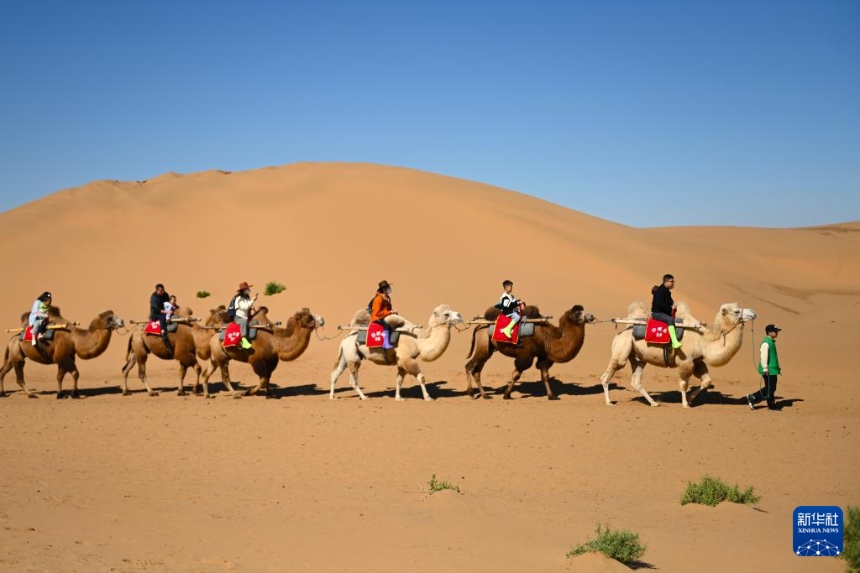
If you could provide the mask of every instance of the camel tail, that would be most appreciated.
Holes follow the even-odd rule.
[[[477,328],[473,330],[472,335],[471,345],[470,348],[469,353],[467,356],[467,360],[469,360],[473,357],[476,347],[476,341],[477,333],[479,329]]]
[[[343,359],[343,348],[339,344],[338,349],[338,355],[333,369],[336,370],[340,365]]]
[[[4,366],[9,363],[10,355],[10,346],[11,345],[7,344],[4,351]]]

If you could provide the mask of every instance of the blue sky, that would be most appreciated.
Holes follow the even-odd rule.
[[[535,195],[591,214],[632,225],[703,224],[794,226],[860,219],[860,1],[677,1],[393,2],[213,2],[5,2],[0,9],[0,205],[2,211],[57,190],[97,179],[143,180],[167,171],[189,172],[213,168],[239,170],[303,161],[360,161],[407,166],[485,182]]]

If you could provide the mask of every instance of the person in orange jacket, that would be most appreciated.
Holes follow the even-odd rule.
[[[379,324],[384,327],[383,340],[383,349],[390,349],[394,347],[390,344],[390,326],[384,320],[387,316],[399,314],[392,306],[391,294],[393,291],[392,285],[387,280],[383,280],[378,283],[378,289],[370,305],[371,315],[371,321]]]

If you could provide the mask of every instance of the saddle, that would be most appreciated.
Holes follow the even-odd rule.
[[[667,323],[649,317],[646,324],[637,324],[633,326],[633,336],[634,340],[645,340],[647,343],[663,345],[671,343]],[[684,331],[682,319],[676,319],[676,334],[679,341],[683,340]]]
[[[156,320],[157,321],[150,320],[146,325],[144,329],[144,335],[161,336],[162,332],[160,322]],[[167,327],[167,332],[172,333],[176,332],[179,324],[172,322],[168,322]]]
[[[357,342],[361,345],[365,345],[370,349],[383,348],[383,338],[384,328],[380,323],[373,322],[368,325],[368,330],[357,331]],[[389,341],[392,346],[397,347],[401,333],[393,330],[389,332]]]
[[[32,326],[27,326],[25,330],[21,332],[19,336],[19,340],[23,342],[32,342],[33,339]],[[49,329],[42,334],[41,339],[43,341],[48,341],[53,340],[55,330]]]
[[[225,348],[233,347],[237,345],[241,342],[241,328],[238,323],[232,322],[225,327],[219,330],[219,340]],[[249,325],[248,334],[248,340],[251,341],[257,339],[258,329],[253,326],[260,324],[256,321],[252,321]]]
[[[500,314],[495,321],[492,332],[492,340],[498,342],[518,344],[520,339],[534,336],[535,330],[535,323],[523,322],[518,323],[511,329],[512,335],[510,339],[501,331],[510,324],[511,319],[503,314]]]

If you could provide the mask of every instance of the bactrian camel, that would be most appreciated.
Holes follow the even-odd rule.
[[[664,368],[677,368],[683,407],[687,408],[699,393],[712,385],[708,366],[718,367],[727,364],[742,346],[744,323],[756,319],[756,313],[750,309],[740,308],[735,302],[721,305],[711,326],[700,329],[686,329],[680,349],[668,349],[668,355],[664,354],[663,345],[649,344],[643,340],[633,341],[632,326],[617,334],[613,340],[610,363],[601,378],[607,405],[612,405],[609,394],[609,381],[629,361],[632,371],[631,385],[653,406],[660,406],[651,397],[642,385],[641,380],[643,369],[648,364]],[[628,319],[643,319],[649,315],[643,302],[633,302],[628,309]],[[698,320],[692,316],[686,303],[678,303],[676,317],[688,324],[699,324]],[[701,379],[701,384],[691,395],[688,402],[687,393],[691,375]]]
[[[262,389],[265,396],[269,397],[269,387],[271,375],[280,361],[291,361],[297,359],[308,347],[312,333],[326,323],[322,316],[312,314],[309,309],[304,308],[296,312],[287,322],[286,327],[271,326],[266,307],[262,307],[251,319],[261,327],[252,324],[250,328],[258,328],[256,338],[251,342],[252,347],[246,350],[239,347],[224,348],[217,335],[210,340],[211,356],[211,365],[203,375],[204,383],[208,383],[209,378],[216,369],[220,369],[224,384],[235,394],[230,378],[228,364],[232,360],[248,363],[259,377],[259,383],[245,393],[252,396]]]
[[[418,361],[432,362],[440,357],[448,347],[451,336],[451,326],[462,322],[462,316],[445,304],[436,307],[430,317],[426,328],[417,328],[399,317],[393,315],[386,318],[386,322],[394,328],[405,327],[411,331],[401,333],[397,346],[391,350],[369,349],[366,344],[359,344],[357,340],[357,332],[351,332],[340,344],[338,355],[331,377],[330,399],[334,399],[335,386],[340,375],[348,368],[350,373],[350,384],[362,400],[367,399],[358,384],[358,373],[361,361],[365,359],[373,363],[386,366],[397,366],[397,375],[395,381],[395,400],[401,401],[401,389],[404,378],[408,374],[414,376],[419,382],[424,399],[428,401],[432,400],[425,386],[425,378]],[[366,325],[368,321],[365,311],[358,311],[351,325]]]
[[[481,383],[481,371],[495,350],[514,359],[514,370],[504,393],[504,399],[509,399],[514,385],[525,371],[535,364],[540,371],[542,380],[546,388],[548,400],[557,399],[550,385],[549,370],[553,364],[569,362],[577,356],[584,343],[586,324],[594,321],[594,315],[585,312],[583,306],[575,305],[560,317],[558,326],[545,322],[536,323],[534,335],[521,338],[518,345],[505,342],[496,342],[491,340],[491,326],[477,326],[473,333],[471,350],[466,364],[467,392],[473,397],[473,379],[482,398],[489,398]],[[526,318],[538,318],[542,315],[537,307],[527,306],[522,314]],[[498,308],[492,307],[485,312],[485,319],[493,321],[500,315]]]
[[[14,368],[17,382],[27,396],[34,396],[26,387],[23,372],[26,359],[45,365],[57,364],[57,398],[63,398],[62,383],[67,372],[72,375],[73,381],[72,398],[78,398],[78,386],[79,372],[76,365],[76,357],[86,361],[104,353],[108,346],[114,330],[124,326],[124,322],[111,311],[106,311],[94,318],[87,329],[74,327],[53,330],[53,339],[40,341],[39,345],[34,346],[29,342],[20,342],[18,333],[9,341],[5,353],[4,365],[0,369],[0,396],[5,396],[3,381],[7,373]],[[49,324],[61,325],[70,323],[62,317],[58,308],[51,308],[49,312]],[[26,323],[28,314],[22,315],[22,322]]]
[[[129,395],[127,379],[133,367],[137,365],[139,378],[146,388],[149,397],[159,395],[149,384],[146,374],[146,362],[150,354],[163,360],[177,360],[179,364],[179,382],[177,395],[184,396],[184,379],[188,369],[192,368],[197,375],[193,390],[196,395],[199,387],[202,368],[198,362],[198,358],[208,362],[211,357],[209,342],[218,330],[203,328],[195,322],[189,323],[177,323],[177,330],[167,335],[172,347],[172,351],[166,346],[161,336],[147,335],[139,328],[132,333],[128,343],[125,365],[122,370],[123,376],[123,395]],[[204,327],[230,322],[226,307],[221,305],[215,309],[210,310],[210,315],[204,323]],[[182,308],[175,313],[175,318],[191,318],[194,312],[189,308]],[[204,397],[209,397],[208,382],[204,386]]]

